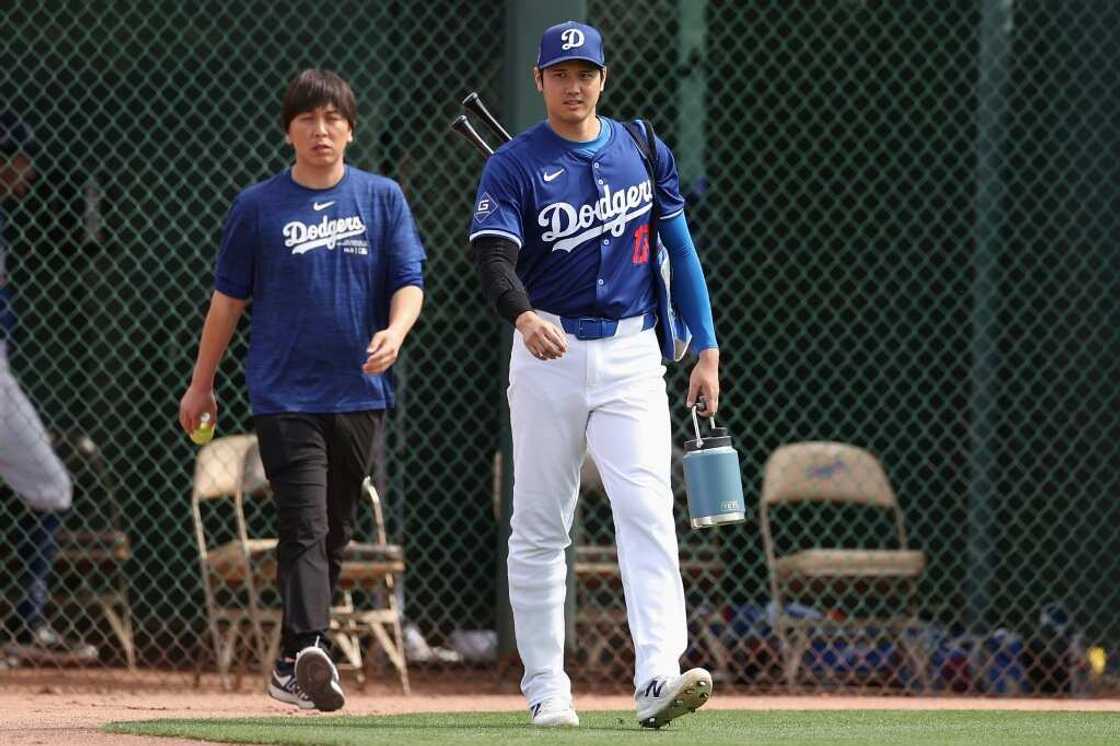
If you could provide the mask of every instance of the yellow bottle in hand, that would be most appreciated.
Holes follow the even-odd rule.
[[[200,424],[194,431],[190,433],[190,438],[196,445],[203,445],[209,442],[213,438],[215,427],[208,412],[204,412],[200,418]]]

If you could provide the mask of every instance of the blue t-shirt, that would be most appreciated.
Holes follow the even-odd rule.
[[[657,140],[659,169],[653,186],[635,142],[616,121],[600,117],[609,134],[600,148],[589,154],[588,143],[574,143],[561,138],[543,121],[499,148],[486,164],[479,187],[469,240],[488,235],[510,239],[520,247],[516,269],[534,308],[563,316],[585,316],[616,319],[639,315],[656,307],[650,266],[649,213],[656,187],[664,221],[681,214],[684,204],[673,154],[661,140]]]
[[[408,285],[423,287],[422,271],[425,254],[403,192],[394,181],[348,166],[340,183],[326,190],[302,188],[287,170],[238,194],[226,219],[215,271],[215,287],[221,293],[242,300],[252,298],[252,322],[246,376],[252,410],[256,416],[286,412],[333,413],[389,408],[395,404],[392,374],[367,375],[361,371],[370,337],[388,325],[390,299],[397,290]]]

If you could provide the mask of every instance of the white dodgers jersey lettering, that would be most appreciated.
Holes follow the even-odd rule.
[[[296,220],[286,223],[282,230],[285,246],[292,249],[292,254],[302,254],[317,248],[324,247],[332,251],[341,240],[358,236],[365,236],[366,226],[358,215],[333,220],[325,214],[318,223],[309,224]],[[365,240],[362,244],[369,244]]]
[[[604,185],[603,196],[591,203],[586,203],[577,208],[567,202],[557,202],[549,205],[540,211],[537,224],[546,230],[540,235],[542,243],[551,245],[551,251],[570,251],[583,242],[597,237],[606,232],[616,237],[621,236],[630,221],[647,214],[652,206],[651,182],[647,179],[638,184],[612,192],[609,185]]]

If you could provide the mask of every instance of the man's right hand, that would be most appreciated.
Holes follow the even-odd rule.
[[[517,317],[515,326],[522,336],[525,346],[534,357],[543,360],[557,359],[563,356],[567,348],[566,336],[562,329],[540,317],[534,311],[525,311]]]
[[[212,424],[217,422],[217,404],[212,388],[208,389],[198,388],[191,386],[184,394],[180,402],[179,421],[184,431],[189,435],[199,427],[201,416],[204,412],[209,412]]]

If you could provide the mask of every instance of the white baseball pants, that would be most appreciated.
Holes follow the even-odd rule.
[[[0,476],[25,502],[33,510],[42,512],[66,510],[71,506],[72,486],[68,473],[50,446],[49,437],[36,411],[10,371],[5,343],[0,341]]]
[[[563,668],[564,639],[565,553],[576,506],[581,462],[588,451],[596,463],[612,506],[617,550],[629,624],[636,655],[635,688],[655,676],[676,676],[687,641],[685,607],[670,484],[671,433],[661,354],[653,328],[624,336],[583,342],[568,334],[568,351],[559,360],[543,361],[533,357],[515,333],[511,355],[508,395],[511,416],[514,468],[512,531],[509,543],[508,577],[518,650],[525,668],[521,689],[531,705],[549,697],[571,697],[571,683]]]

